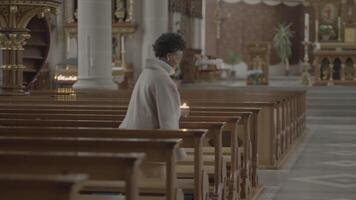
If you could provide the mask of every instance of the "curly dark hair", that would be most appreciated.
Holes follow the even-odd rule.
[[[182,36],[176,33],[164,33],[156,40],[154,45],[153,46],[153,47],[155,54],[156,57],[164,57],[169,53],[173,53],[179,50],[183,50],[185,47],[185,42]]]

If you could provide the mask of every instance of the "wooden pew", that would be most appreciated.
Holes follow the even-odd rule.
[[[230,134],[231,146],[230,162],[231,162],[229,177],[228,179],[229,183],[228,182],[229,190],[228,188],[229,195],[229,199],[233,199],[240,195],[239,194],[239,188],[238,183],[242,182],[241,181],[239,177],[240,177],[240,171],[238,159],[239,152],[238,137],[238,129],[239,125],[238,125],[241,119],[240,117],[227,117],[221,116],[217,117],[213,116],[190,116],[186,118],[182,118],[183,121],[195,122],[199,122],[203,121],[208,122],[224,122],[226,123],[225,130],[228,130]]]
[[[215,94],[214,95],[213,101],[220,99],[221,100],[227,100],[231,102],[234,101],[234,102],[243,100],[248,101],[254,100],[262,98],[262,101],[267,100],[271,100],[276,102],[279,104],[284,105],[285,100],[287,102],[291,100],[296,100],[295,102],[299,103],[303,101],[303,96],[305,102],[305,91],[278,91],[273,91],[271,92],[259,91],[257,95],[256,92],[239,92],[227,90],[218,91],[214,90],[215,91],[209,90],[211,91],[192,91],[186,92],[188,94],[184,97],[190,100],[200,100],[202,99],[207,100],[211,99],[211,93]],[[287,104],[285,104],[289,106],[283,106],[285,110],[291,107],[290,111],[291,110],[298,105],[294,104]],[[288,120],[288,114],[281,119]],[[281,112],[281,114],[287,114],[287,112]],[[294,109],[297,111],[299,109]],[[297,113],[302,113],[301,111]]]
[[[261,115],[260,130],[264,131],[254,139],[255,142],[264,141],[264,143],[257,143],[259,156],[259,167],[264,168],[273,168],[278,167],[279,162],[282,156],[282,151],[278,151],[280,148],[280,140],[279,136],[281,135],[282,129],[280,125],[282,123],[277,119],[281,117],[278,114],[278,105],[272,102],[268,103],[261,103],[257,102],[251,103],[243,103],[227,102],[219,101],[215,102],[195,101],[191,101],[190,104],[193,110],[195,106],[206,107],[219,107],[219,109],[223,111],[227,111],[230,109],[241,109],[245,108],[245,111],[253,111],[253,108],[261,109]],[[255,148],[254,151],[258,151]],[[223,108],[226,107],[226,109]]]
[[[210,194],[221,198],[224,184],[222,175],[224,170],[222,168],[222,144],[222,131],[225,125],[225,122],[196,122],[192,123],[188,122],[183,122],[179,125],[183,128],[194,129],[208,129],[207,138],[213,141],[215,152],[215,165],[211,174],[214,175],[214,191]],[[92,120],[78,121],[66,120],[68,121],[56,120],[52,120],[26,119],[0,119],[0,125],[7,126],[25,126],[60,127],[60,126],[65,127],[118,127],[121,121],[98,121]],[[194,173],[191,174],[194,175]]]
[[[55,152],[90,152],[94,153],[98,152],[115,153],[119,153],[142,152],[146,154],[146,157],[141,169],[145,172],[145,163],[164,163],[166,166],[167,178],[166,176],[165,186],[161,185],[154,186],[158,179],[150,179],[145,182],[145,178],[141,176],[140,193],[151,192],[157,190],[157,193],[164,193],[167,200],[175,200],[177,191],[176,182],[177,183],[175,165],[176,167],[176,151],[178,146],[181,141],[180,139],[168,139],[164,140],[160,139],[123,139],[101,138],[56,138],[58,137],[48,138],[46,136],[40,137],[32,137],[0,136],[0,150],[4,150],[8,151],[12,150],[19,151],[31,151],[44,152],[48,151]],[[159,191],[160,188],[166,188],[166,191]],[[143,192],[142,189],[146,189]]]
[[[44,121],[33,121],[35,122],[27,121],[27,124],[25,120],[19,120],[21,125],[28,125],[37,126],[41,125],[54,126],[58,126],[58,124],[62,124],[62,126],[90,126],[94,127],[101,126],[111,126],[109,127],[117,126],[118,124],[114,122],[106,122],[100,121],[102,122],[85,121],[81,121],[75,122],[70,120],[64,121],[57,121],[55,120],[51,121],[47,121],[45,124]],[[6,120],[4,120],[2,121],[3,125],[15,125],[19,122],[13,121],[13,124],[9,123],[9,119],[6,123]],[[232,154],[233,159],[230,159],[234,161],[235,157],[237,158],[238,157],[233,155],[235,154]],[[236,185],[236,179],[235,177],[232,182],[235,182],[233,185]],[[233,177],[237,176],[234,172],[232,177]],[[236,168],[236,171],[238,167],[237,164],[235,168],[234,166],[233,169]],[[206,118],[205,119],[204,117],[200,119],[204,121]],[[232,189],[229,191],[238,191],[236,190],[232,190]],[[217,184],[215,184],[215,187],[217,187]],[[219,120],[222,122],[223,122],[223,120]],[[117,115],[116,118],[117,119],[118,119]],[[238,155],[237,153],[234,155]],[[233,187],[231,188],[235,188],[237,187]],[[218,190],[221,191],[221,189]]]
[[[269,156],[270,157],[262,156],[260,162],[262,166],[274,166],[278,164],[277,162],[280,158],[284,152],[282,150],[283,148],[281,144],[284,137],[282,136],[285,135],[277,131],[279,122],[277,119],[281,117],[277,116],[279,112],[272,106],[268,111],[264,111],[269,113],[270,117],[265,116],[264,119],[269,121],[265,122],[263,130],[269,131],[263,135],[266,139],[274,141],[272,143],[268,143],[267,148],[267,152],[265,148],[261,148],[261,152]],[[21,112],[26,113],[36,112],[39,113],[65,113],[75,115],[82,114],[89,115],[93,115],[96,113],[102,115],[125,114],[124,108],[126,107],[123,106],[114,108],[118,110],[112,110],[110,111],[107,107],[100,111],[96,108],[88,110],[89,109],[81,109],[77,110],[69,109],[64,110],[60,109],[42,109],[44,108],[38,109],[39,108],[33,109],[24,109],[23,107]],[[201,105],[201,104],[209,106],[217,106],[226,105],[232,107],[241,106],[241,104],[233,103],[225,103],[215,102],[209,103],[203,102],[198,102],[197,104]],[[1,111],[6,112],[19,112],[19,110],[14,108],[8,108]],[[276,146],[276,150],[270,149]],[[258,141],[255,137],[253,141]],[[257,151],[254,148],[253,151]],[[272,126],[274,124],[277,126]],[[266,141],[265,139],[261,141]],[[194,109],[194,106],[191,107]]]
[[[75,200],[75,195],[78,191],[80,184],[81,184],[88,179],[88,175],[45,175],[21,174],[18,173],[14,174],[0,174],[0,199],[3,200],[50,200]]]
[[[242,133],[246,132],[249,135],[246,131],[250,131],[250,135],[252,144],[251,160],[252,168],[252,184],[255,188],[258,184],[257,175],[257,156],[260,149],[258,146],[258,141],[259,135],[263,129],[261,117],[260,113],[262,109],[258,108],[247,108],[225,107],[192,107],[191,110],[192,114],[200,114],[198,115],[205,114],[201,112],[207,112],[207,111],[216,116],[239,116],[242,118],[241,123],[245,124],[245,129],[249,128],[251,130],[242,130]],[[251,114],[251,120],[250,118],[251,123],[249,127],[246,126],[248,122]],[[240,126],[241,128],[244,126]]]
[[[10,151],[0,151],[0,161],[1,159],[0,172],[8,174],[17,174],[21,173],[38,175],[49,174],[72,174],[81,173],[88,174],[91,180],[106,181],[110,180],[115,181],[125,181],[125,195],[127,200],[138,200],[138,172],[140,164],[144,158],[144,154],[119,154],[97,153],[78,153],[42,152],[34,152],[28,151],[24,152]]]
[[[272,138],[272,141],[276,141],[277,150],[271,150],[278,153],[272,156],[276,156],[276,162],[279,162],[290,146],[301,131],[303,126],[302,125],[303,118],[301,113],[303,113],[303,95],[292,95],[298,96],[298,100],[288,94],[278,94],[278,92],[273,91],[266,94],[258,95],[251,93],[243,93],[245,96],[241,100],[230,97],[237,95],[236,94],[232,95],[231,94],[226,95],[230,100],[234,101],[234,105],[229,107],[234,107],[238,104],[240,104],[240,108],[244,107],[248,107],[255,104],[258,107],[262,109],[263,122],[267,117],[267,119],[272,117],[273,121],[269,126],[274,126],[276,134],[275,135],[276,139]],[[53,103],[53,99],[49,98],[45,99],[41,97],[37,98],[41,103],[49,102],[48,104],[56,105],[59,104],[66,106],[67,109],[72,109],[77,106],[81,106],[77,110],[83,110],[89,118],[94,117],[94,114],[87,114],[93,111],[88,111],[88,107],[94,107],[89,110],[109,110],[113,108],[117,114],[113,115],[105,111],[104,114],[99,114],[100,117],[107,118],[113,117],[122,112],[116,110],[123,110],[127,105],[129,94],[123,96],[115,94],[116,95],[107,95],[102,98],[99,98],[88,95],[79,94],[74,102],[63,102]],[[223,105],[230,101],[225,100],[228,99],[222,95],[221,98],[215,98],[210,101],[204,100],[205,105],[210,104],[215,104],[214,106],[219,107],[216,103]],[[265,112],[266,104],[275,104],[275,109],[271,109]],[[193,102],[200,106],[202,101],[199,94],[199,98],[193,98]],[[99,102],[112,105],[104,106],[97,106]],[[80,111],[74,111],[79,114],[74,114],[76,118],[80,118]],[[261,102],[255,102],[259,98],[266,98]],[[54,114],[50,115],[47,117],[54,117]],[[76,104],[83,104],[87,104],[83,106]],[[32,102],[37,102],[34,98]],[[293,115],[293,113],[298,113],[298,115]],[[241,94],[236,97],[240,98]],[[195,106],[191,106],[191,108],[195,108]],[[273,129],[265,129],[269,131]],[[211,100],[211,93],[209,97]],[[189,105],[193,105],[190,102]],[[258,145],[252,145],[253,147]]]
[[[24,117],[27,119],[22,119],[23,117],[16,114],[20,113],[16,113],[12,116],[13,120],[9,115],[7,117],[11,119],[0,119],[0,124],[7,126],[15,126],[19,124],[26,126],[71,126],[78,127],[76,126],[87,127],[117,127],[121,123],[118,121],[82,121],[77,121],[67,120],[72,116],[66,116],[66,120],[41,120],[48,117],[41,117],[40,115],[32,114],[26,115],[29,117]],[[179,125],[183,128],[196,128],[200,129],[205,128],[209,130],[207,138],[216,141],[215,144],[221,144],[222,130],[224,126],[223,122],[216,123],[212,122],[205,123],[201,122],[190,123],[188,122],[184,122]],[[221,196],[222,191],[223,187],[222,166],[222,160],[221,145],[215,145],[215,161],[216,161],[214,182],[215,186],[215,195]],[[119,119],[119,116],[112,117],[118,119]],[[26,118],[32,118],[31,120]],[[32,120],[37,119],[34,121]]]
[[[83,127],[79,128],[65,127],[17,127],[0,127],[0,136],[12,136],[51,137],[78,137],[101,138],[148,138],[155,139],[159,138],[164,139],[174,139],[179,138],[183,139],[181,147],[194,148],[194,187],[194,197],[197,199],[203,199],[203,192],[201,187],[203,179],[203,162],[202,155],[203,141],[207,133],[207,130],[197,130],[199,129],[191,130],[187,129],[182,131],[152,130],[128,130],[113,128],[89,128]],[[188,189],[183,187],[182,189]]]
[[[243,151],[237,154],[241,157],[238,168],[240,172],[240,190],[239,188],[241,198],[246,198],[250,192],[252,188],[258,185],[252,186],[252,177],[257,179],[257,175],[253,175],[254,171],[257,171],[252,169],[252,153],[251,138],[252,126],[251,113],[247,112],[227,112],[205,111],[191,111],[191,117],[197,116],[198,117],[214,116],[215,117],[241,117],[241,120],[239,120],[238,131],[238,135],[242,142],[243,147]],[[227,130],[231,132],[234,130]]]

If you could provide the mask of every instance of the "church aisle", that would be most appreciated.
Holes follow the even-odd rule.
[[[355,104],[352,100],[356,98],[356,92],[354,87],[325,87],[323,88],[312,88],[308,90],[307,102],[308,104],[307,121],[309,130],[303,142],[294,153],[282,169],[276,170],[264,170],[260,171],[261,182],[267,187],[260,198],[260,200],[356,200],[356,125]]]

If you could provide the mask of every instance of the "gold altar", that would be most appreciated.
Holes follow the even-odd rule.
[[[313,8],[316,14],[315,19],[315,38],[313,54],[314,59],[313,64],[315,79],[315,85],[356,85],[356,13],[356,2],[353,0],[343,0],[337,1],[333,0],[314,0],[309,3]]]

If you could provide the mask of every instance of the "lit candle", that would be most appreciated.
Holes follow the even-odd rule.
[[[342,17],[338,16],[338,39],[340,42],[341,38],[341,30],[342,28],[341,25],[342,27],[341,22],[341,18]]]
[[[190,112],[190,108],[186,103],[182,103],[184,104],[180,106],[181,112],[181,116],[184,117],[188,117]]]
[[[186,103],[182,103],[184,104],[179,107],[182,109],[189,109],[189,107]]]
[[[307,41],[308,43],[309,39],[309,15],[307,12],[305,15],[305,31],[304,35],[305,37],[305,41]]]

